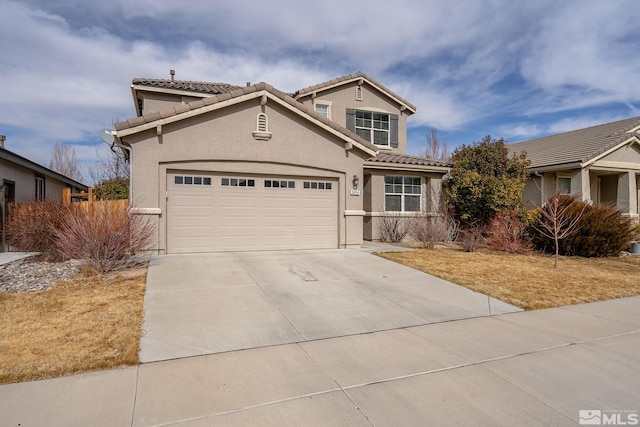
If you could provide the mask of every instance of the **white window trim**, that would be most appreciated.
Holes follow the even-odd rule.
[[[392,149],[391,144],[391,114],[387,112],[371,110],[357,109],[355,112],[355,123],[354,123],[356,134],[357,134],[358,129],[365,129],[370,131],[370,139],[367,140],[376,146],[375,147]],[[379,144],[374,142],[375,138],[374,135],[376,130],[373,126],[373,115],[375,114],[386,115],[387,119],[388,129],[386,129],[387,139],[387,144]],[[372,123],[372,128],[360,127],[357,125],[358,119],[358,113],[369,113],[372,115],[371,119]],[[378,129],[379,131],[385,129]],[[363,138],[366,140],[368,138]]]
[[[572,182],[572,178],[571,176],[567,174],[562,174],[564,175],[557,175],[556,180],[556,191],[560,194],[569,195],[573,194],[571,192]],[[567,193],[562,193],[560,187],[560,179],[568,179],[569,181],[569,192]]]
[[[45,178],[41,176],[35,176],[35,199],[38,200],[45,200],[46,196],[46,189],[45,184],[46,186]]]
[[[331,117],[332,101],[318,100],[314,100],[314,111],[319,114],[321,115],[323,114],[318,113],[316,109],[316,105],[320,105],[327,106],[327,114],[326,118],[331,119]]]
[[[384,193],[384,210],[385,214],[417,214],[423,212],[424,208],[423,204],[424,204],[423,192],[424,188],[424,181],[423,177],[418,176],[406,175],[384,175],[384,186],[385,184]],[[386,177],[401,177],[403,182],[402,187],[402,193],[386,193]],[[410,193],[404,193],[404,178],[416,178],[420,180],[420,194]],[[393,211],[387,210],[386,201],[387,195],[393,195],[400,196],[401,204],[401,211]],[[405,196],[419,196],[419,205],[420,207],[418,211],[409,211],[405,210]]]

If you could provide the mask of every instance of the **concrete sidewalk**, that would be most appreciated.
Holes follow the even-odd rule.
[[[303,425],[307,426],[520,425],[579,425],[579,410],[602,411],[623,421],[640,410],[640,296],[616,300],[544,310],[514,313],[389,330],[150,363],[134,367],[0,387],[0,426],[120,426]]]
[[[6,264],[12,262],[33,256],[38,255],[38,252],[0,252],[0,265]]]

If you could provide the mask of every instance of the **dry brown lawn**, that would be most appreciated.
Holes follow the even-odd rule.
[[[622,258],[593,258],[561,257],[557,269],[553,270],[553,258],[547,255],[536,254],[528,255],[519,255],[486,250],[470,253],[455,248],[437,247],[433,249],[420,249],[410,252],[401,252],[379,253],[380,256],[409,266],[527,310],[546,308],[611,299],[636,295],[640,295],[640,257]]]
[[[111,368],[124,365],[137,364],[143,316],[143,303],[146,281],[146,268],[104,277],[100,276],[79,277],[75,279],[60,282],[49,290],[30,293],[0,294],[0,383],[8,383],[62,376],[80,372]]]

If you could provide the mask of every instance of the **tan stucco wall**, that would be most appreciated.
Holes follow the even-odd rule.
[[[161,252],[166,248],[166,182],[165,175],[167,170],[202,170],[220,172],[239,172],[243,173],[333,177],[339,181],[339,208],[338,217],[340,246],[359,246],[362,241],[362,215],[356,215],[363,210],[362,197],[349,195],[353,175],[357,175],[362,181],[362,164],[368,155],[356,149],[345,151],[344,141],[270,100],[262,107],[257,99],[163,126],[162,135],[158,137],[155,129],[123,138],[133,146],[132,165],[132,186],[134,204],[140,207],[160,208],[162,213],[157,219],[157,249]],[[270,141],[260,141],[253,138],[252,133],[256,127],[256,116],[263,111],[267,114],[272,135]]]
[[[138,95],[143,99],[143,109],[142,113],[146,114],[163,110],[177,104],[180,105],[183,101],[183,97],[179,95],[157,93],[143,92]]]
[[[202,99],[202,97],[194,96],[187,96],[163,93],[149,92],[139,92],[138,97],[142,98],[142,114],[147,114],[159,111],[165,110],[175,105],[179,105],[193,101],[196,101]]]
[[[534,209],[540,206],[542,202],[541,194],[542,184],[542,178],[534,175],[530,176],[525,186],[523,194],[523,199],[525,203],[527,209]]]
[[[365,82],[362,86],[362,101],[357,101],[355,97],[357,82],[352,83],[327,90],[318,92],[315,99],[308,95],[300,99],[302,103],[312,108],[314,102],[318,102],[327,101],[331,102],[331,115],[330,119],[346,128],[346,109],[350,108],[367,111],[375,111],[398,115],[398,148],[388,150],[400,154],[406,154],[407,150],[407,112],[400,112],[400,106],[388,97],[383,95],[376,89]],[[381,148],[384,153],[388,148]]]
[[[635,164],[635,169],[640,170],[640,147],[636,144],[623,146],[594,163],[596,167],[604,162],[619,162],[627,164],[630,166],[630,164]]]
[[[557,190],[557,177],[571,177],[571,193],[580,199],[589,203],[613,203],[624,215],[635,219],[638,218],[640,191],[638,184],[640,180],[640,172],[633,170],[628,170],[617,172],[605,169],[596,170],[584,169],[576,169],[541,173],[542,179],[534,175],[530,176],[525,189],[524,196],[528,208],[534,208],[538,206],[554,194]],[[544,197],[540,192],[544,191]],[[532,202],[538,200],[537,204]]]
[[[615,175],[605,175],[600,177],[600,203],[616,203],[617,199],[618,183],[618,178],[617,174]]]
[[[422,205],[423,213],[436,214],[440,212],[442,197],[442,183],[443,173],[423,173],[411,171],[400,171],[376,169],[365,169],[365,203],[364,240],[380,240],[379,234],[380,218],[384,216],[398,216],[410,218],[420,213],[385,213],[385,176],[413,176],[422,178]]]
[[[2,185],[4,179],[15,182],[15,197],[17,202],[28,200],[33,200],[35,197],[35,181],[36,173],[31,169],[15,164],[4,159],[0,159],[0,185]],[[62,194],[62,189],[66,187],[64,183],[48,176],[42,176],[45,180],[45,199],[53,201],[57,201],[61,200]]]

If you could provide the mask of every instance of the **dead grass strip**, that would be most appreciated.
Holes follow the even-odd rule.
[[[0,294],[0,356],[0,383],[7,383],[49,378],[95,370],[112,368],[124,365],[137,364],[143,317],[143,302],[146,283],[146,269],[133,277],[122,275],[105,278],[101,276],[82,277],[61,282],[47,291],[13,294]]]
[[[564,257],[560,259],[558,269],[553,269],[553,258],[539,254],[521,255],[485,250],[469,253],[457,249],[442,247],[431,249],[420,249],[410,252],[401,252],[379,253],[381,257],[392,260],[522,308],[528,310],[599,301],[636,295],[640,295],[640,257],[622,258],[592,258]]]

